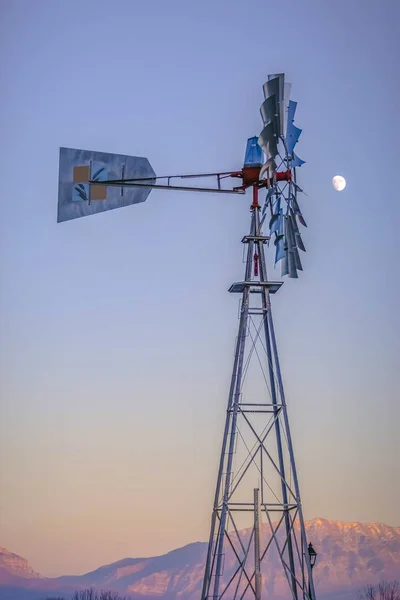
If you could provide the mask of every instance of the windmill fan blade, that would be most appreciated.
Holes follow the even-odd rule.
[[[260,179],[263,179],[265,174],[268,170],[269,169],[271,173],[275,172],[277,168],[277,165],[274,159],[275,158],[269,158],[265,164],[262,167],[260,171]]]
[[[290,155],[292,155],[294,148],[297,143],[302,131],[294,125],[294,118],[297,106],[297,103],[293,101],[289,101],[288,109],[287,114],[287,121],[285,141],[287,153]],[[293,154],[293,160],[296,162],[291,166],[300,166],[305,162],[300,159]]]
[[[284,85],[283,103],[281,105],[281,111],[282,135],[284,135],[284,131],[285,133],[287,129],[288,117],[288,109],[290,98],[291,88],[291,84],[285,82]]]
[[[273,203],[273,212],[276,213],[280,213],[281,211],[281,196],[278,196],[275,203]]]
[[[271,174],[275,172],[277,167],[274,160],[278,153],[278,142],[286,128],[287,116],[286,104],[290,94],[290,84],[285,84],[284,78],[284,74],[268,75],[268,81],[264,84],[263,88],[265,99],[261,106],[260,110],[263,122],[264,128],[259,137],[258,143],[266,155],[267,161],[261,169],[260,174],[260,178],[264,178],[266,172],[269,168]]]
[[[284,231],[287,242],[287,246],[289,251],[292,251],[295,246],[295,237],[293,229],[292,220],[291,222],[290,216],[286,216],[284,220]]]
[[[294,214],[299,215],[297,214],[301,214],[301,211],[299,205],[295,196],[291,196],[288,201],[291,208]]]
[[[289,274],[289,259],[287,251],[281,264],[281,275],[282,277]]]
[[[269,188],[267,192],[264,204],[262,210],[262,215],[264,218],[267,209],[272,197],[274,189],[273,188]]]
[[[286,95],[288,102],[290,94],[291,84],[285,83],[285,76],[284,73],[282,73],[271,75],[268,76],[268,81],[278,81],[278,87],[277,98],[280,128],[278,133],[277,131],[277,135],[280,136],[284,135],[285,127],[287,121],[286,114],[286,108],[285,101]]]
[[[301,261],[299,253],[297,248],[295,247],[294,246],[293,252],[295,265],[297,270],[303,270]]]
[[[292,206],[289,209],[289,216],[294,234],[296,235],[299,231],[295,216]]]
[[[265,126],[271,123],[273,126],[275,134],[279,131],[279,111],[277,97],[275,94],[269,97],[261,104],[260,111],[264,126]]]
[[[294,237],[295,245],[300,249],[305,252],[305,247],[302,240],[301,235],[299,231],[295,215],[291,208],[290,221],[291,219],[292,226],[294,233]]]
[[[278,213],[274,214],[270,221],[270,234],[275,233],[279,236],[283,235],[283,231],[284,227],[283,224],[284,218],[282,214]]]
[[[305,221],[301,211],[298,203],[296,197],[292,196],[289,202],[295,215],[297,215],[299,221],[303,226],[307,227],[307,225]]]
[[[278,223],[279,227],[278,230],[278,235],[284,235],[284,228],[285,218],[282,213],[281,211],[279,216]]]
[[[294,125],[292,123],[292,125],[288,127],[288,134],[286,138],[286,148],[289,155],[292,154],[294,148],[297,143],[300,136],[302,132],[302,130],[298,128]]]
[[[296,244],[298,248],[305,252],[306,252],[306,249],[302,240],[301,234],[299,233],[297,233],[296,236]]]
[[[276,214],[272,216],[272,217],[269,224],[270,234],[271,234],[278,231],[279,229],[279,216],[280,215]]]
[[[288,262],[289,276],[293,278],[297,278],[297,270],[302,270],[302,266],[298,250],[296,246],[296,241],[295,230],[298,228],[293,226],[293,221],[290,216],[285,218],[285,235],[287,243]]]
[[[278,237],[284,235],[284,219],[281,208],[281,201],[279,196],[274,208],[272,217],[269,224],[270,231],[270,235],[275,232]]]
[[[277,139],[274,132],[274,127],[272,123],[270,123],[266,126],[265,126],[260,135],[258,141],[259,146],[261,147],[268,159],[276,157],[277,153]]]
[[[299,222],[305,227],[307,227],[307,224],[305,220],[304,219],[304,218],[301,213],[297,215],[298,217]]]
[[[301,187],[300,189],[300,187],[297,183],[293,182],[292,182],[294,187],[296,191],[303,193],[305,193]]]
[[[265,98],[267,99],[272,96],[275,96],[275,100],[277,112],[277,128],[275,129],[275,133],[278,137],[283,134],[282,129],[284,109],[283,103],[284,101],[284,74],[279,74],[275,75],[270,75],[268,80],[263,86]]]
[[[298,203],[297,198],[294,198],[295,213],[299,216],[303,216],[302,213],[302,212]]]
[[[288,137],[288,131],[289,129],[292,125],[294,121],[295,114],[297,106],[297,102],[290,100],[288,104],[287,117],[287,126],[285,132],[285,137]]]
[[[279,261],[283,259],[286,255],[285,242],[284,235],[279,235],[276,239],[274,243],[276,247],[275,262],[275,264]]]
[[[290,278],[298,278],[296,265],[295,262],[294,253],[292,252],[288,252],[289,274],[288,272]]]
[[[306,162],[301,159],[293,152],[293,157],[291,163],[292,168],[302,167],[301,166]]]

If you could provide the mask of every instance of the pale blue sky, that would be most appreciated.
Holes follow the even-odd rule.
[[[304,270],[298,281],[287,281],[276,299],[274,312],[306,518],[321,517],[400,524],[400,489],[398,463],[399,415],[399,202],[396,176],[399,164],[398,74],[400,5],[396,0],[289,0],[283,4],[267,1],[88,1],[1,1],[1,259],[1,305],[0,544],[24,556],[44,575],[79,573],[123,557],[156,554],[198,539],[206,540],[237,324],[237,300],[225,291],[243,273],[241,239],[248,226],[248,198],[153,191],[145,204],[57,225],[56,219],[59,146],[147,156],[157,174],[237,169],[242,165],[246,139],[260,132],[259,106],[266,74],[285,71],[298,104],[296,125],[304,129],[297,152],[307,162],[298,177],[308,195],[301,200],[306,220]],[[347,177],[347,189],[339,195],[330,184],[335,173]]]

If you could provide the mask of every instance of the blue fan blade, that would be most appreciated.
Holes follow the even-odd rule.
[[[262,216],[265,216],[266,211],[273,193],[274,189],[275,188],[269,188],[267,192],[263,208],[262,209]]]
[[[288,134],[286,138],[286,148],[289,155],[292,154],[294,148],[297,143],[300,136],[302,132],[302,130],[298,128],[292,123],[293,124],[288,124]]]
[[[287,116],[287,124],[286,137],[287,139],[288,135],[289,128],[293,123],[297,106],[297,102],[290,100],[289,102]]]
[[[274,243],[276,247],[275,264],[279,261],[284,258],[286,254],[285,245],[285,240],[283,235],[282,235],[278,237],[277,237]]]
[[[285,218],[281,213],[279,217],[279,228],[277,232],[278,236],[284,234],[284,226]]]
[[[278,236],[283,235],[283,218],[281,214],[278,213],[273,215],[271,219],[269,224],[270,230],[270,234],[274,233],[275,232]]]
[[[291,167],[293,168],[300,167],[306,162],[301,159],[294,153],[293,154],[293,158],[291,162]]]
[[[262,217],[265,217],[265,215],[268,205],[268,200],[266,199],[263,206],[262,211]]]
[[[274,231],[276,233],[278,237],[284,234],[284,218],[282,214],[277,213],[272,216],[270,223],[270,233],[271,235]]]
[[[269,224],[270,234],[279,230],[279,214],[274,214],[271,219]]]
[[[288,154],[292,154],[294,148],[300,136],[302,130],[296,127],[293,123],[297,105],[297,103],[293,101],[289,101],[288,112],[288,117],[286,135],[285,139],[286,143],[287,149]]]
[[[281,213],[281,197],[279,196],[276,201],[275,204],[273,213]]]

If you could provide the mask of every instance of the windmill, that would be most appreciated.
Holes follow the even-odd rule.
[[[248,188],[252,188],[249,232],[242,239],[246,252],[244,280],[233,283],[228,292],[240,294],[240,315],[211,522],[209,541],[200,600],[242,599],[292,595],[293,600],[315,600],[312,570],[303,516],[299,487],[271,307],[271,296],[281,288],[283,282],[268,279],[264,247],[273,247],[275,264],[281,265],[281,275],[296,278],[302,267],[299,250],[305,251],[299,225],[306,226],[298,201],[300,190],[296,180],[296,169],[305,163],[293,152],[302,131],[293,124],[297,103],[290,99],[290,87],[283,74],[269,76],[263,87],[264,97],[261,107],[263,128],[259,137],[248,138],[243,168],[236,171],[181,175],[157,176],[146,158],[66,148],[60,150],[58,216],[60,222],[145,201],[152,189],[182,190],[223,194],[245,194]],[[258,379],[253,379],[254,363],[258,369]],[[205,179],[207,184],[191,185]],[[269,230],[263,235],[263,225]]]

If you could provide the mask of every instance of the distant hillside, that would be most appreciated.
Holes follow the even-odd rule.
[[[75,589],[90,587],[115,590],[130,596],[134,600],[172,600],[178,598],[184,600],[199,600],[207,545],[202,542],[196,542],[157,557],[147,558],[126,558],[81,576],[68,576],[50,579],[42,578],[30,568],[26,560],[1,548],[0,555],[0,599],[5,600],[34,600],[48,596],[68,594]],[[400,579],[400,527],[392,527],[376,523],[350,523],[320,519],[316,519],[306,523],[308,539],[312,541],[318,553],[318,560],[313,574],[318,597],[327,600],[344,600],[356,597],[356,591],[368,583],[375,583],[383,579]],[[278,556],[272,553],[268,561],[263,567],[263,598],[287,597],[287,583],[280,570]]]
[[[11,583],[16,580],[23,579],[35,579],[40,578],[40,575],[33,570],[25,559],[13,553],[9,552],[6,548],[0,547],[0,583]]]

